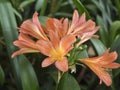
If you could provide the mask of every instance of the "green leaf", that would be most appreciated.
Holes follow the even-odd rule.
[[[107,48],[106,48],[102,42],[98,39],[94,38],[90,39],[98,54],[99,55],[103,54]]]
[[[41,8],[40,14],[41,16],[44,15],[47,7],[48,0],[44,0]]]
[[[18,56],[11,60],[10,61],[12,67],[13,73],[17,87],[17,90],[40,90],[39,87],[37,79],[35,73],[31,64],[25,57],[26,56]],[[13,11],[13,7],[12,7],[11,3],[5,0],[1,0],[0,5],[0,22],[2,29],[3,34],[7,49],[9,57],[11,57],[11,55],[15,50],[16,49],[13,45],[13,41],[17,39],[18,33],[16,29],[17,27],[15,16]]]
[[[58,85],[57,90],[80,90],[80,87],[76,80],[75,80],[73,76],[72,76],[68,73],[64,73],[60,80],[59,84]]]
[[[102,18],[102,16],[101,18],[98,14],[97,17],[97,23],[100,27],[99,34],[102,42],[107,46],[107,45],[111,43],[108,43],[109,39],[108,34],[108,29],[107,31],[105,27],[107,26],[102,22],[104,22]]]
[[[22,22],[22,17],[20,13],[15,9],[13,7],[13,10],[16,15],[16,17],[17,15]]]
[[[39,16],[40,23],[44,26],[46,25],[46,21],[48,17],[44,16]]]
[[[120,21],[116,21],[112,23],[110,27],[110,41],[113,42],[117,35],[117,34],[120,34],[120,25]],[[118,32],[119,32],[119,33],[118,33]]]
[[[21,55],[22,56],[18,56],[19,68],[20,74],[19,72],[20,75],[22,84],[23,90],[40,90],[39,87],[35,73],[31,64],[27,59],[25,56]]]
[[[19,8],[23,8],[30,4],[34,2],[36,0],[25,0],[20,4]]]
[[[5,77],[2,67],[0,65],[0,85],[2,85],[4,83]]]
[[[35,10],[40,10],[41,6],[42,7],[44,0],[37,0],[35,7]]]
[[[86,50],[84,50],[79,53],[78,54],[76,58],[77,60],[83,58],[87,58],[88,56],[88,54]]]
[[[96,5],[99,10],[101,11],[102,14],[102,17],[105,25],[106,25],[106,28],[109,26],[107,24],[109,23],[110,25],[112,21],[112,19],[111,19],[111,14],[112,12],[110,12],[110,9],[111,9],[112,5],[110,4],[110,2],[107,1],[103,1],[103,0],[92,0],[93,3]],[[106,9],[106,8],[108,8]],[[112,10],[111,11],[112,11]]]
[[[90,19],[91,17],[88,12],[84,6],[81,2],[80,0],[73,0],[74,3],[81,14],[85,12],[86,14],[87,19]]]
[[[49,74],[55,82],[57,85],[58,81],[58,72],[49,72]]]
[[[120,16],[120,0],[115,0],[115,3],[118,10],[119,18]]]

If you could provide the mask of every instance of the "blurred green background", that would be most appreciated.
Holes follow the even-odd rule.
[[[27,54],[18,56],[13,59],[11,59],[11,54],[18,49],[13,45],[13,41],[17,39],[18,35],[18,32],[17,27],[20,27],[21,24],[24,20],[32,18],[33,13],[36,11],[39,13],[39,19],[42,25],[45,25],[45,22],[48,17],[63,18],[68,18],[71,20],[73,13],[73,12],[76,8],[78,10],[80,15],[84,12],[86,13],[86,19],[91,19],[95,21],[98,26],[100,26],[100,30],[96,33],[99,35],[99,39],[92,39],[87,42],[86,42],[88,46],[87,51],[89,52],[87,53],[89,57],[100,55],[108,48],[110,47],[112,52],[113,51],[117,51],[118,55],[117,63],[118,61],[120,64],[120,0],[0,0],[0,90],[55,90],[55,89],[57,81],[57,74],[56,69],[52,66],[45,68],[41,68],[41,62],[44,58],[44,56],[40,54]],[[100,85],[99,84],[99,80],[96,75],[87,68],[84,68],[80,66],[77,66],[77,73],[69,74],[67,73],[63,76],[58,85],[58,87],[56,90],[120,90],[120,68],[115,70],[110,71],[111,76],[113,80],[113,84],[109,87],[105,86],[104,84]]]

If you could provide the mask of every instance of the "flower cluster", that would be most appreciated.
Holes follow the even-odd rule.
[[[36,11],[34,14],[32,20],[28,20],[24,21],[19,29],[20,34],[19,32],[18,40],[14,41],[14,45],[20,48],[20,49],[12,54],[12,58],[18,55],[25,53],[29,53],[38,52],[43,54],[44,55],[49,56],[43,60],[42,63],[42,67],[46,67],[54,63],[56,67],[57,68],[61,71],[65,72],[68,71],[69,67],[68,63],[69,61],[67,55],[74,47],[74,43],[76,42],[79,37],[80,39],[80,40],[77,44],[78,47],[83,43],[88,40],[92,37],[94,37],[97,35],[93,35],[98,31],[99,27],[97,26],[96,26],[95,22],[91,20],[86,20],[85,13],[80,16],[79,15],[77,11],[78,10],[75,10],[71,22],[68,19],[68,18],[63,19],[49,18],[46,20],[46,25],[44,26],[41,25],[38,19],[38,14]],[[100,79],[102,81],[107,85],[111,85],[111,78],[109,74],[107,73],[106,69],[112,69],[120,67],[120,64],[114,62],[117,58],[117,53],[115,52],[109,53],[109,50],[102,55],[97,57],[91,58],[86,58],[80,59],[80,63],[81,62],[89,67]]]

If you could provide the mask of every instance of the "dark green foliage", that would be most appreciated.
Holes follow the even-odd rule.
[[[89,53],[86,51],[90,48],[88,47],[93,47],[92,49],[95,53],[95,55],[93,56],[100,55],[108,48],[111,48],[110,51],[115,51],[118,53],[118,57],[116,61],[120,63],[120,4],[119,6],[120,2],[119,0],[0,0],[0,90],[5,90],[3,89],[12,90],[120,90],[120,68],[112,71],[110,73],[112,77],[113,81],[113,84],[109,87],[105,86],[104,84],[100,85],[99,84],[99,80],[97,76],[92,73],[90,69],[83,69],[78,63],[74,66],[76,69],[76,73],[67,72],[65,73],[60,73],[62,77],[59,77],[59,75],[57,69],[52,65],[49,67],[45,68],[41,68],[41,63],[45,57],[41,54],[25,54],[26,56],[22,55],[18,56],[13,59],[11,59],[11,54],[18,49],[13,45],[13,41],[15,41],[18,37],[18,32],[17,27],[20,27],[21,23],[25,20],[27,19],[31,19],[32,15],[36,10],[39,14],[39,18],[40,22],[44,27],[46,24],[46,20],[48,17],[65,18],[67,17],[71,20],[73,12],[76,8],[79,11],[80,15],[85,12],[87,17],[85,18],[88,19],[92,19],[96,22],[99,27],[100,25],[100,29],[97,34],[98,36],[99,34],[99,39],[92,38],[92,39],[87,42],[82,46],[81,46],[83,50],[80,51],[82,52],[77,52],[78,48],[74,49],[77,53],[75,53],[71,51],[70,54],[74,56],[72,58],[68,56],[70,66],[71,65],[72,65],[76,62],[78,62],[80,58],[84,58],[89,57]],[[81,80],[78,80],[80,76],[83,77]],[[83,46],[87,43],[87,47]],[[59,83],[58,79],[60,79]]]

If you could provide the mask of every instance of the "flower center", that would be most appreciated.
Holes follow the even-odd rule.
[[[56,50],[52,51],[51,52],[51,57],[55,60],[62,60],[64,56],[64,50],[61,48],[57,48]]]

